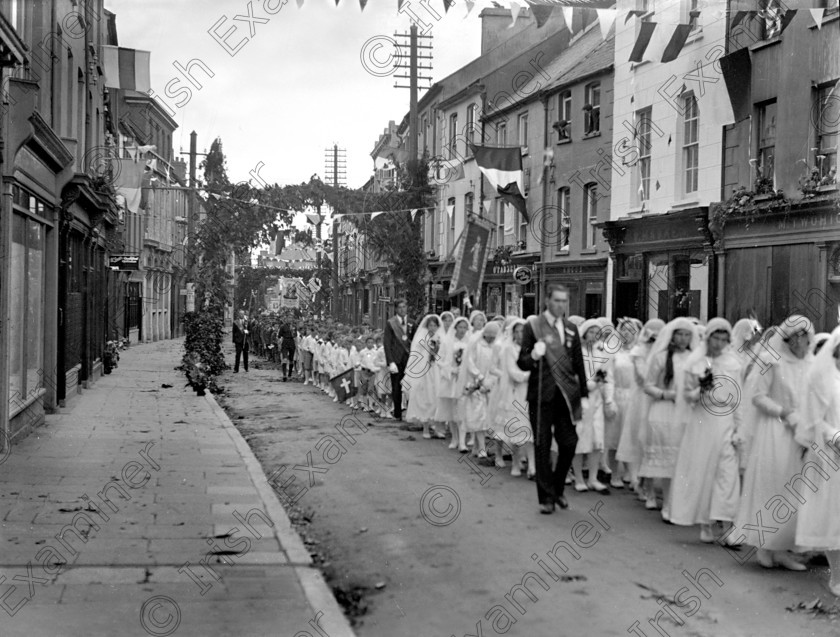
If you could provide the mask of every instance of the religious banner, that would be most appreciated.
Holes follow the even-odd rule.
[[[290,308],[295,309],[299,309],[300,305],[300,298],[298,292],[298,286],[303,284],[303,280],[299,278],[279,277],[278,286],[280,293],[279,299],[281,308],[285,309]]]
[[[342,403],[350,397],[356,395],[357,391],[357,387],[353,382],[353,369],[349,369],[344,372],[330,379],[331,385],[335,392],[339,403]]]
[[[469,294],[479,294],[488,256],[490,232],[489,226],[472,221],[468,224],[457,256],[452,280],[450,284],[449,295],[453,296],[461,292]]]

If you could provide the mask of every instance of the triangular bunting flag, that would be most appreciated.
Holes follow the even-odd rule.
[[[339,1],[341,0],[335,0],[336,7],[337,6],[339,5]]]
[[[823,8],[811,8],[809,10],[816,25],[818,29],[821,29],[822,21],[825,9]]]
[[[616,19],[617,15],[617,9],[597,9],[596,11],[598,16],[599,24],[603,40],[607,38],[608,34]]]
[[[362,13],[363,12],[367,3],[367,0],[359,0],[361,9]]]
[[[397,0],[398,4],[398,12],[402,10],[401,9],[404,3],[404,0]]]
[[[747,11],[737,11],[733,17],[731,25],[729,30],[734,30],[742,20],[751,13]]]
[[[418,209],[412,209],[410,215],[411,213],[411,218],[412,222],[413,222],[418,211]]]
[[[784,14],[781,19],[780,29],[779,30],[779,35],[781,34],[794,18],[798,10],[792,9],[788,9]]]
[[[451,221],[454,212],[455,206],[456,205],[452,204],[446,206],[447,215]]]
[[[515,25],[519,14],[521,10],[521,6],[513,0],[510,1],[510,6],[512,21],[508,28],[513,28]]]
[[[484,209],[488,216],[490,212],[491,208],[491,202],[488,198],[483,201],[483,205]]]
[[[625,24],[628,22],[631,17],[636,16],[640,16],[645,14],[645,11],[641,10],[632,10],[630,11],[629,11],[625,19]]]
[[[470,145],[477,165],[482,173],[502,198],[509,202],[522,214],[526,221],[529,221],[527,210],[526,200],[523,194],[523,176],[521,150],[519,147],[489,147]]]
[[[465,19],[470,13],[475,5],[475,1],[473,0],[466,0],[467,12],[465,15]]]
[[[546,22],[550,16],[554,8],[553,6],[541,5],[528,5],[537,23],[537,28],[541,28]]]
[[[647,48],[656,27],[656,23],[648,22],[642,22],[639,33],[629,58],[630,62],[638,63],[642,61],[644,53]]]
[[[321,216],[316,213],[305,213],[308,222],[316,225],[321,222]]]
[[[569,6],[561,6],[564,18],[567,28],[571,32],[569,33],[574,33],[573,28],[573,18],[574,14],[573,12],[573,8]]]
[[[454,4],[454,0],[443,0],[444,7],[445,11],[445,13],[448,13],[449,8]]]
[[[304,0],[297,0],[297,5],[299,9],[302,8],[303,4],[304,4]]]
[[[658,191],[661,187],[659,180],[657,178],[655,185],[656,190]]]
[[[379,211],[371,213],[371,220],[375,219],[378,216],[384,214],[384,211]]]
[[[692,25],[680,24],[676,28],[662,56],[661,62],[665,63],[670,62],[677,58],[683,48],[688,37],[692,29]]]

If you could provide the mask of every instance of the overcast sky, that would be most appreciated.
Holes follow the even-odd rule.
[[[364,69],[360,54],[366,42],[378,36],[392,37],[395,31],[406,32],[410,24],[409,15],[397,13],[397,0],[371,0],[362,14],[358,0],[342,0],[337,8],[332,0],[307,0],[301,9],[291,0],[275,16],[268,15],[261,0],[252,0],[253,38],[247,20],[233,20],[233,16],[248,14],[248,0],[106,0],[106,7],[117,15],[117,32],[120,46],[151,51],[151,81],[153,90],[176,112],[178,127],[173,138],[174,152],[189,151],[189,131],[198,132],[198,151],[202,153],[216,136],[222,137],[231,181],[244,181],[259,162],[266,164],[259,174],[269,183],[303,183],[314,173],[324,176],[324,150],[336,143],[347,152],[347,186],[359,187],[371,176],[373,163],[369,153],[390,119],[399,122],[408,109],[409,90],[393,88],[394,77],[375,77]],[[415,0],[417,14],[433,26],[434,62],[433,79],[438,80],[478,56],[480,49],[480,3],[465,20],[466,4],[460,0],[444,15],[441,0],[432,0],[432,6],[442,17],[438,22]],[[193,74],[203,88],[193,88],[188,102],[184,93],[172,99],[165,97],[164,86],[179,74],[173,63],[185,65],[192,59],[199,59],[215,74],[211,79],[196,67]],[[223,15],[228,19],[216,28],[220,36],[235,28],[226,41],[231,49],[247,38],[233,57],[207,33]],[[385,47],[375,57],[383,63],[389,55]],[[269,10],[280,1],[268,0]]]

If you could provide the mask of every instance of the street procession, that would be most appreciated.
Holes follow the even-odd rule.
[[[0,163],[0,316],[0,526],[0,636],[473,637],[491,636],[834,637],[840,628],[840,0],[210,0],[0,0]]]

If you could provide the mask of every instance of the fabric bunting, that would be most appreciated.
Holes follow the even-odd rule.
[[[821,29],[822,22],[825,10],[824,8],[811,8],[809,10],[819,31]]]
[[[751,72],[751,61],[749,49],[743,48],[719,59],[720,66],[731,103],[735,122],[741,121],[749,117],[751,112],[750,84]]]
[[[454,0],[443,0],[444,7],[445,11],[445,13],[448,13],[449,8],[454,4]]]
[[[692,30],[692,25],[680,24],[676,28],[661,58],[662,63],[670,62],[676,59],[682,50],[689,35]]]
[[[359,0],[361,9],[362,13],[363,12],[367,3],[367,0]]]
[[[454,203],[446,206],[447,215],[450,220],[452,219],[454,212],[455,207]]]
[[[535,19],[536,20],[537,28],[541,28],[547,21],[553,11],[554,7],[553,6],[537,5],[530,5],[530,8]]]
[[[607,38],[610,30],[615,22],[617,15],[617,10],[613,9],[597,9],[596,11],[603,40]]]
[[[511,13],[512,21],[508,28],[513,28],[515,25],[520,12],[522,7],[518,3],[512,0],[510,2],[510,9]]]
[[[381,215],[386,213],[383,211],[378,211],[380,212],[375,212],[371,213],[371,215],[370,219],[372,220]]]
[[[412,223],[415,219],[415,217],[418,211],[418,209],[414,208],[416,209],[412,209],[410,215],[411,213],[411,217]]]
[[[565,22],[568,29],[570,33],[574,33],[573,26],[573,21],[574,13],[572,7],[563,5],[562,10]]]
[[[482,173],[501,197],[513,205],[523,216],[527,223],[529,220],[527,209],[526,200],[523,194],[523,175],[521,151],[519,147],[495,147],[470,145],[477,165]]]
[[[630,10],[625,18],[625,25],[629,21],[631,17],[644,15],[646,12],[642,10]]]
[[[151,90],[150,75],[150,52],[108,45],[102,45],[102,64],[105,77],[105,86],[111,88],[124,89],[147,93]]]
[[[466,0],[467,12],[465,16],[465,19],[470,13],[475,5],[475,1],[473,0]]]
[[[656,23],[648,22],[643,22],[640,26],[640,30],[628,61],[638,63],[642,61],[644,53],[647,48],[656,27]]]

